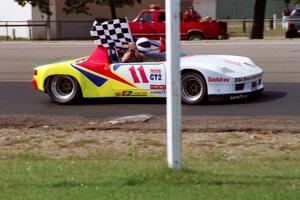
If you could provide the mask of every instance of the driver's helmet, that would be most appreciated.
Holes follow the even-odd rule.
[[[138,51],[145,52],[149,52],[151,49],[151,42],[148,38],[142,37],[143,38],[139,38],[136,42],[136,44]]]

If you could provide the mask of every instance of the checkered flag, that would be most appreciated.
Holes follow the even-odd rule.
[[[121,19],[116,19],[108,21],[101,23],[96,20],[95,21],[92,28],[90,32],[91,36],[94,38],[96,46],[97,45],[101,45],[107,48],[111,47],[109,46],[123,47],[123,45],[134,42],[133,41],[133,40],[127,20],[127,18],[119,18]]]

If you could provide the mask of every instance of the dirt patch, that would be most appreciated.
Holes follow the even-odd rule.
[[[32,153],[54,158],[80,157],[84,158],[92,156],[108,156],[112,157],[121,155],[130,157],[155,155],[165,153],[166,149],[165,119],[162,117],[156,117],[148,122],[132,123],[113,125],[107,124],[108,119],[103,119],[99,120],[84,118],[72,118],[37,116],[0,116],[0,158],[5,159],[10,155],[28,153]],[[300,121],[299,117],[286,118],[284,117],[266,117],[262,118],[232,117],[221,118],[211,117],[185,117],[183,120],[183,156],[204,157],[212,159],[219,159],[234,160],[244,156],[253,156],[257,157],[264,156],[270,157],[287,156],[291,156],[295,158],[299,158],[300,146]]]
[[[40,115],[17,115],[15,116],[0,116],[0,129],[11,128],[36,128],[55,129],[68,131],[81,130],[79,131],[92,130],[109,130],[142,131],[166,131],[166,120],[165,116],[159,117],[153,117],[151,120],[144,123],[124,123],[113,125],[107,122],[114,118],[102,119],[79,117],[64,117],[60,116],[52,117]],[[195,131],[223,132],[246,131],[264,131],[281,132],[300,133],[300,116],[253,116],[249,117],[239,116],[227,116],[223,117],[213,116],[209,117],[189,116],[188,117],[184,116],[182,122],[182,130],[188,132]]]

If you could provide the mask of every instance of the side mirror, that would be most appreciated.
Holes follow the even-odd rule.
[[[139,22],[142,23],[146,21],[142,18],[139,18]]]

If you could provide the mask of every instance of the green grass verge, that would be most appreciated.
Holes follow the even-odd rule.
[[[11,41],[29,41],[29,39],[25,38],[17,38],[13,40],[11,37],[8,37],[8,40]],[[0,36],[0,41],[7,41],[7,37],[5,36]]]
[[[231,27],[227,30],[229,30],[230,37],[249,37],[251,33],[251,28],[248,28],[246,33],[243,32],[242,27]],[[279,29],[275,29],[277,30],[265,30],[264,33],[264,37],[285,37],[285,34],[287,30]]]
[[[208,199],[273,199],[299,199],[300,195],[300,175],[299,160],[295,159],[288,159],[288,157],[272,159],[251,159],[230,161],[211,159],[190,159],[184,160],[184,169],[179,172],[174,172],[168,169],[163,158],[113,160],[105,158],[94,159],[71,159],[57,160],[24,155],[0,161],[0,199],[10,199],[14,200],[23,199],[65,199],[123,199]]]
[[[0,41],[3,40],[7,40],[7,37],[5,36],[0,36]],[[9,37],[8,39],[10,40],[12,38]]]

